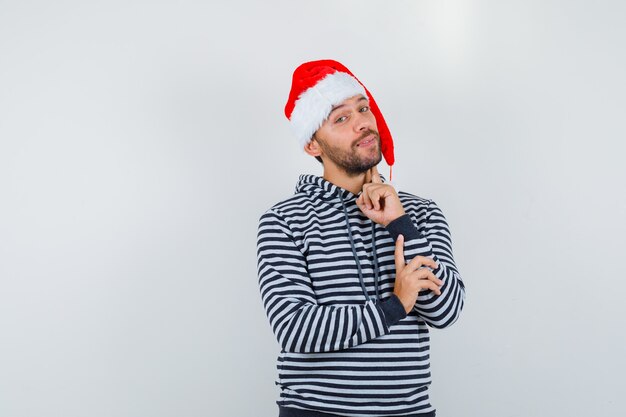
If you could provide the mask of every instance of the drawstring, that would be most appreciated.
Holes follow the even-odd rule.
[[[375,294],[376,300],[380,300],[379,295],[379,269],[376,248],[375,225],[376,224],[372,221],[371,233],[372,237],[373,257],[374,264],[375,282]]]
[[[366,299],[376,302],[380,300],[379,295],[379,269],[376,251],[375,228],[375,224],[372,220],[372,225],[371,230],[373,251],[374,269],[375,297],[369,297],[368,293],[366,289],[359,259],[357,255],[356,248],[350,227],[349,219],[347,209],[341,192],[338,193],[341,201],[348,232],[349,239],[354,258],[356,262],[359,279],[361,287]]]

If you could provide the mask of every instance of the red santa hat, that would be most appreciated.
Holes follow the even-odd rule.
[[[372,95],[356,77],[342,64],[333,60],[319,60],[304,63],[294,71],[290,93],[285,108],[285,114],[302,147],[309,143],[313,135],[327,118],[334,106],[340,104],[343,100],[360,94],[368,98],[370,109],[376,119],[378,131],[381,141],[381,150],[387,164],[391,167],[394,163],[394,157],[393,140],[386,123]]]

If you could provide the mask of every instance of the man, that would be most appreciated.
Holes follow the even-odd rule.
[[[465,294],[464,285],[455,266],[447,223],[442,213],[433,201],[395,190],[379,176],[377,168],[383,154],[389,165],[394,165],[393,144],[388,128],[372,96],[347,68],[335,61],[323,60],[303,64],[294,71],[292,88],[285,112],[305,151],[323,162],[323,177],[302,174],[298,182],[295,195],[273,206],[260,219],[258,234],[258,269],[260,290],[266,313],[282,350],[278,358],[279,412],[280,417],[365,416],[435,416],[435,411],[429,401],[429,327],[444,328],[455,322],[463,306]]]

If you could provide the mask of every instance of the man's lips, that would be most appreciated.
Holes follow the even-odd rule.
[[[371,145],[376,143],[376,139],[377,139],[376,135],[372,134],[370,135],[369,135],[357,143],[357,146],[362,147],[367,147]]]

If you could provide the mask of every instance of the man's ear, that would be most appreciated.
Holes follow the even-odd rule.
[[[315,157],[320,156],[321,156],[321,148],[318,142],[314,136],[309,143],[304,147],[305,152],[310,155]]]

